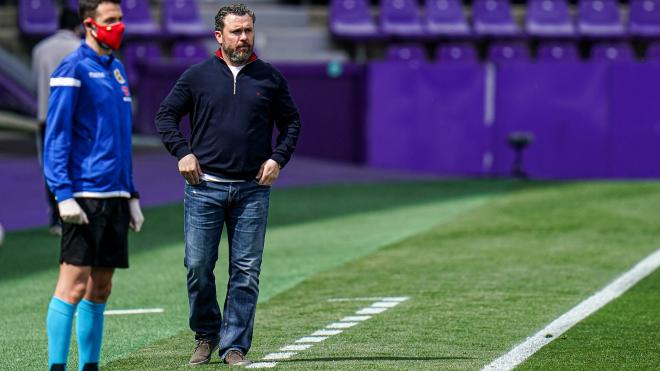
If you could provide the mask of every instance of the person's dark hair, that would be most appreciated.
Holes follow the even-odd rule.
[[[253,19],[253,23],[256,22],[256,17],[253,11],[244,4],[241,3],[231,4],[221,7],[215,17],[215,31],[222,31],[224,28],[224,21],[226,16],[230,14],[241,16],[248,15]]]
[[[59,18],[59,29],[70,30],[75,30],[76,27],[80,26],[81,22],[78,12],[71,9],[66,6],[62,11]]]
[[[96,14],[97,7],[102,3],[107,2],[117,4],[119,5],[121,2],[121,0],[79,0],[79,10],[80,20],[84,20],[90,17],[93,19],[95,18]]]

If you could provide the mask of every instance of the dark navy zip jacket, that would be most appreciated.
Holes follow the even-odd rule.
[[[300,130],[300,117],[288,89],[287,83],[281,73],[271,65],[260,60],[253,54],[235,79],[219,49],[215,56],[191,67],[183,73],[169,94],[162,103],[156,116],[155,123],[165,146],[170,153],[180,159],[191,153],[197,157],[204,173],[228,179],[249,179],[254,178],[263,162],[270,158],[274,160],[282,167],[288,162],[295,148]],[[180,119],[189,113],[192,132],[190,143],[183,136],[179,128]],[[279,131],[274,149],[272,143],[274,124]]]

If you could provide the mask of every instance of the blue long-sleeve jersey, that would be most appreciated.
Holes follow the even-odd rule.
[[[74,52],[65,58],[53,74],[50,81],[51,91],[47,116],[44,149],[44,172],[47,183],[59,202],[74,197],[104,198],[136,196],[132,175],[131,134],[132,123],[131,96],[123,66],[113,55],[99,56],[83,41],[82,45]]]

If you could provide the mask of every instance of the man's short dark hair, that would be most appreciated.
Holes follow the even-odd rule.
[[[230,14],[241,16],[248,15],[252,18],[253,22],[256,22],[256,17],[253,11],[244,4],[240,3],[234,3],[236,4],[231,4],[221,7],[215,17],[215,31],[222,31],[224,28],[224,21],[226,16]]]
[[[59,29],[69,30],[73,30],[81,24],[80,18],[78,12],[67,7],[65,7],[62,11],[59,18]]]
[[[96,11],[98,7],[101,3],[107,2],[117,4],[119,5],[121,2],[121,0],[79,0],[79,11],[80,19],[83,20],[90,18],[95,19],[96,15]]]

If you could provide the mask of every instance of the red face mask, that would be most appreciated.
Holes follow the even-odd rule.
[[[124,31],[125,31],[125,26],[123,22],[119,22],[108,25],[103,26],[98,24],[91,18],[87,18],[86,23],[90,23],[96,27],[96,36],[92,35],[102,46],[106,46],[111,49],[116,50],[120,47]]]

